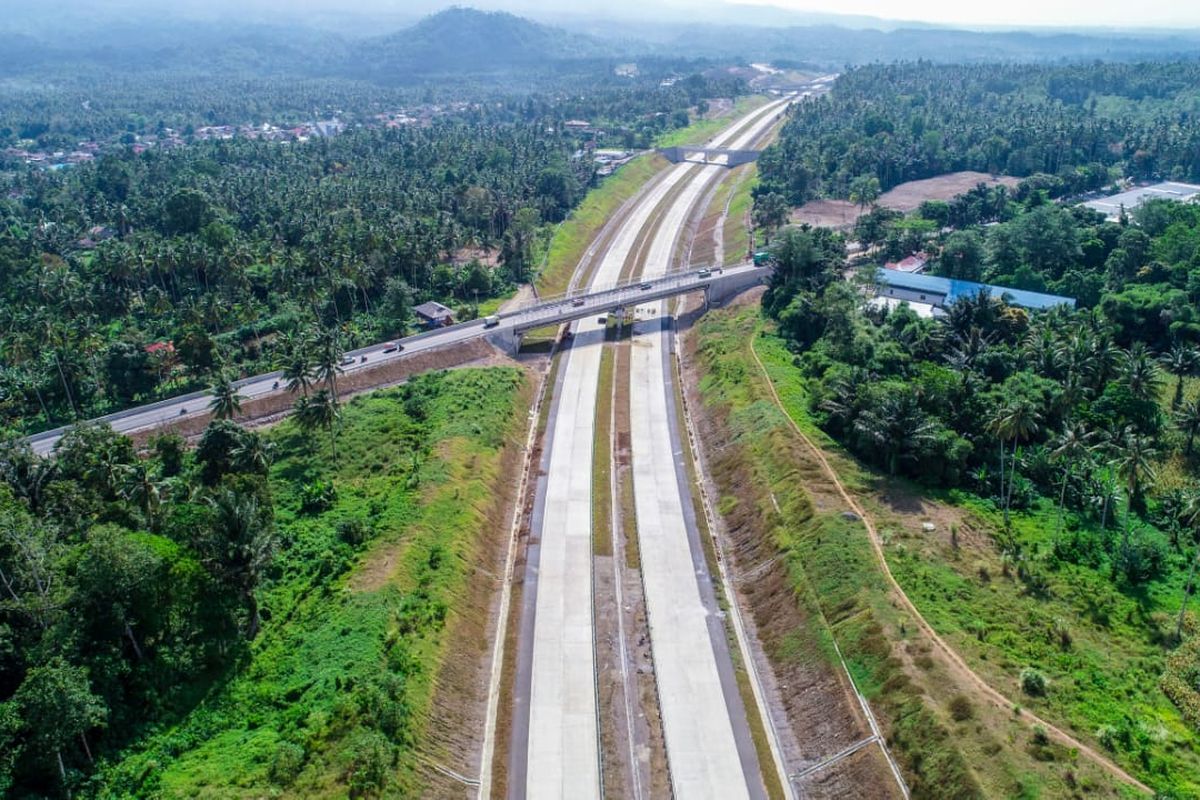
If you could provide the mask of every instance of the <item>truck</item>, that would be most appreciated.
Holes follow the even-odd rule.
[[[484,328],[492,328],[498,326],[501,318],[497,315],[489,315],[484,318],[483,323]]]
[[[771,258],[771,254],[767,251],[758,251],[753,254],[753,264],[756,266],[764,266],[768,264]]]

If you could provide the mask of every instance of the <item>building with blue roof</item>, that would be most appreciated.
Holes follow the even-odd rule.
[[[1074,298],[929,275],[909,273],[880,268],[876,273],[879,286],[878,297],[895,302],[901,301],[943,309],[964,297],[972,297],[984,291],[1013,305],[1038,310],[1047,309],[1064,305],[1074,309],[1076,302]]]

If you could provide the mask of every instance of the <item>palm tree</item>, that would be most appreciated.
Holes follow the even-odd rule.
[[[1029,439],[1038,431],[1041,420],[1041,415],[1033,403],[1025,399],[1020,399],[1000,409],[991,421],[991,427],[1001,442],[1001,495],[1003,499],[1004,518],[1006,527],[1010,525],[1010,511],[1013,488],[1015,483],[1016,449],[1020,443]],[[1007,492],[1004,487],[1004,442],[1007,440],[1012,442],[1012,451]]]
[[[1089,458],[1094,448],[1095,433],[1082,422],[1071,422],[1066,425],[1060,435],[1054,441],[1051,453],[1053,460],[1064,463],[1054,538],[1056,544],[1061,527],[1065,502],[1065,495],[1069,476],[1072,475],[1072,463]]]
[[[1192,588],[1198,561],[1200,561],[1200,547],[1197,547],[1190,559],[1188,576],[1185,582],[1175,634],[1175,641],[1179,641],[1181,637],[1184,618],[1188,600],[1192,592]],[[1197,528],[1200,527],[1200,491],[1193,489],[1187,495],[1184,507],[1183,520],[1193,531],[1193,540],[1195,541]]]
[[[216,543],[218,565],[228,581],[237,589],[247,607],[248,619],[246,634],[248,639],[255,639],[260,627],[260,617],[255,590],[274,554],[276,541],[268,519],[262,514],[257,498],[228,489],[221,489],[206,500],[213,513],[213,531],[216,536]]]
[[[1121,368],[1122,378],[1134,398],[1143,401],[1152,401],[1157,398],[1160,381],[1160,373],[1152,354],[1142,342],[1137,342],[1127,351]]]
[[[1194,347],[1177,344],[1159,357],[1159,362],[1165,370],[1176,377],[1176,383],[1172,403],[1173,410],[1178,408],[1183,399],[1184,383],[1184,378],[1194,373],[1200,360],[1200,353]]]
[[[864,409],[854,423],[854,431],[885,454],[890,475],[896,475],[899,460],[914,457],[919,447],[933,438],[935,424],[929,420],[911,395],[886,394],[877,407]]]
[[[120,496],[127,501],[135,504],[140,508],[146,521],[152,529],[156,527],[158,512],[161,502],[161,484],[155,480],[153,474],[141,460],[135,464],[127,465],[122,469],[124,479],[119,491]]]
[[[340,364],[343,356],[343,352],[340,347],[336,329],[321,330],[314,338],[316,350],[315,376],[322,381],[335,398],[337,397],[337,376],[342,370]]]
[[[328,431],[331,443],[331,450],[335,463],[337,459],[335,427],[340,418],[340,407],[336,396],[327,389],[321,389],[310,397],[302,398],[295,405],[297,419],[302,428],[310,430],[320,427]]]
[[[213,415],[217,419],[231,419],[237,414],[241,412],[241,401],[238,391],[226,375],[221,373],[210,387],[212,398],[210,405]]]
[[[1200,400],[1192,400],[1182,405],[1174,414],[1174,421],[1178,430],[1186,436],[1185,456],[1191,456],[1195,437],[1200,431]]]
[[[1145,487],[1156,479],[1154,462],[1159,456],[1150,437],[1140,433],[1130,426],[1123,431],[1119,441],[1118,456],[1113,463],[1117,473],[1125,484],[1127,499],[1124,528],[1127,537],[1130,511],[1134,509],[1141,511],[1145,508],[1144,497]]]

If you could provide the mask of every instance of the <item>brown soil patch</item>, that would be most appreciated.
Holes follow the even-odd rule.
[[[895,187],[879,197],[879,205],[906,213],[916,210],[922,202],[929,200],[940,200],[947,201],[974,188],[981,183],[989,186],[1002,185],[1014,188],[1020,183],[1020,179],[1007,176],[997,176],[979,172],[963,171],[921,180],[907,182]]]
[[[826,227],[838,229],[847,229],[851,228],[863,212],[857,205],[843,200],[826,199],[810,201],[791,213],[791,222],[797,224],[807,224],[816,227]]]
[[[1019,179],[1006,176],[995,176],[979,172],[963,171],[921,180],[911,181],[897,186],[880,196],[878,205],[905,213],[909,213],[918,209],[921,203],[928,200],[949,200],[974,188],[981,183],[989,186],[1002,185],[1014,188],[1020,183]],[[855,204],[845,200],[823,199],[810,201],[792,212],[791,219],[793,223],[844,230],[852,227],[864,210]]]

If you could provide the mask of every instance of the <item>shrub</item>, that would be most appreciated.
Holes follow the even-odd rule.
[[[1044,675],[1039,671],[1031,667],[1027,667],[1020,672],[1020,681],[1022,690],[1028,695],[1040,697],[1045,695],[1047,687],[1047,681]]]
[[[270,779],[278,785],[283,786],[289,785],[303,766],[305,758],[304,749],[299,745],[292,742],[282,742],[272,756],[268,771]]]
[[[352,546],[359,546],[370,538],[370,531],[368,527],[361,519],[355,518],[341,519],[337,524],[337,534],[340,540]]]
[[[331,507],[337,498],[337,492],[332,482],[320,480],[305,484],[301,487],[300,494],[301,512],[307,514],[315,514],[326,510]]]
[[[953,697],[949,703],[949,710],[952,718],[957,722],[963,722],[972,719],[974,714],[973,706],[966,696],[960,694]]]

